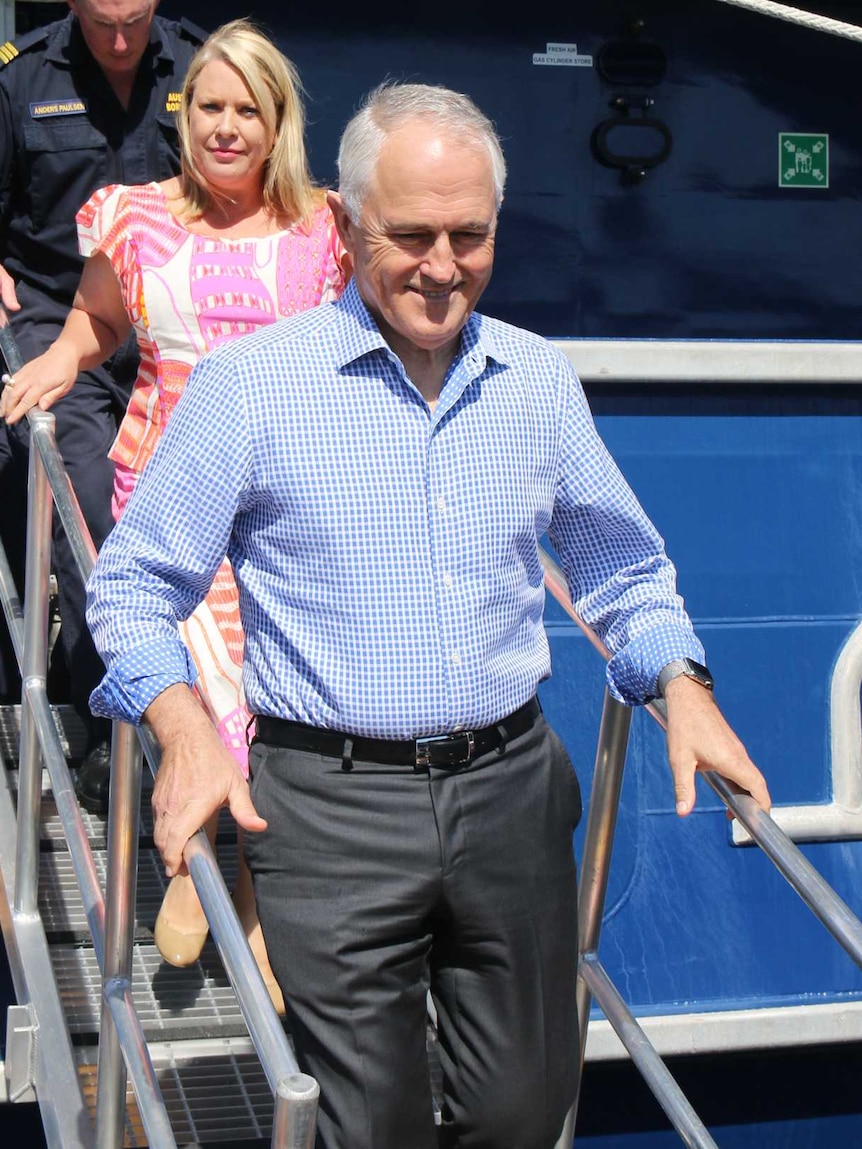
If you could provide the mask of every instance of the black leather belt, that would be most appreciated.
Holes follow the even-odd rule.
[[[510,715],[494,725],[477,730],[406,740],[393,740],[366,738],[264,715],[256,716],[256,738],[269,745],[300,750],[337,758],[397,765],[413,765],[418,768],[430,766],[452,767],[461,765],[502,746],[508,741],[528,731],[542,712],[538,699],[534,697]]]

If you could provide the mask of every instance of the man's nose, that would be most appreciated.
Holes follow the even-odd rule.
[[[115,32],[114,49],[115,53],[122,54],[128,51],[129,46],[128,41],[121,31]]]
[[[438,282],[449,282],[455,274],[455,262],[454,253],[448,235],[439,236],[428,252],[424,262],[423,271],[431,278]]]

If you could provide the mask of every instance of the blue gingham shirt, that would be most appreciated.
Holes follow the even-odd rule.
[[[615,653],[608,666],[608,681],[616,697],[633,704],[653,695],[658,672],[674,657],[704,658],[675,587],[675,571],[657,534],[599,438],[578,379],[565,357],[543,338],[476,313],[469,320],[433,413],[380,334],[353,283],[339,300],[280,322],[212,351],[195,368],[165,433],[119,523],[106,540],[89,583],[88,620],[108,672],[90,700],[94,713],[135,723],[155,697],[173,683],[193,683],[196,671],[175,627],[202,599],[225,552],[235,568],[246,638],[244,681],[250,711],[368,736],[403,738],[490,725],[522,705],[550,672],[550,652],[542,621],[544,590],[538,547],[546,532],[560,558],[577,610]]]

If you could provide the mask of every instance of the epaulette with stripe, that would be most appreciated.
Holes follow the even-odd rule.
[[[183,16],[179,21],[180,27],[190,40],[196,43],[202,44],[208,37],[208,33],[192,22]]]
[[[44,26],[23,35],[12,41],[7,41],[0,46],[0,68],[4,67],[21,54],[33,47],[44,43],[47,39],[47,30]]]

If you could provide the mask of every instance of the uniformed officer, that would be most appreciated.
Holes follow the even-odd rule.
[[[135,184],[166,179],[180,170],[175,118],[181,85],[189,61],[206,34],[184,20],[176,22],[154,16],[158,0],[70,0],[68,17],[0,46],[0,260],[0,297],[10,314],[14,334],[25,361],[45,351],[59,333],[74,297],[83,262],[78,253],[75,213],[97,188],[113,183]],[[103,368],[85,372],[71,393],[54,405],[58,444],[97,549],[113,524],[110,506],[114,469],[107,457],[134,380],[137,356],[132,340]],[[70,699],[89,731],[78,781],[79,798],[89,810],[104,810],[107,801],[110,725],[90,716],[87,698],[104,673],[84,622],[84,594],[69,545],[60,529],[55,529],[55,567],[59,583],[62,645],[69,676]],[[0,534],[20,587],[22,583],[28,425],[25,421],[0,431]],[[7,658],[1,693],[10,699],[17,683],[17,672]]]

